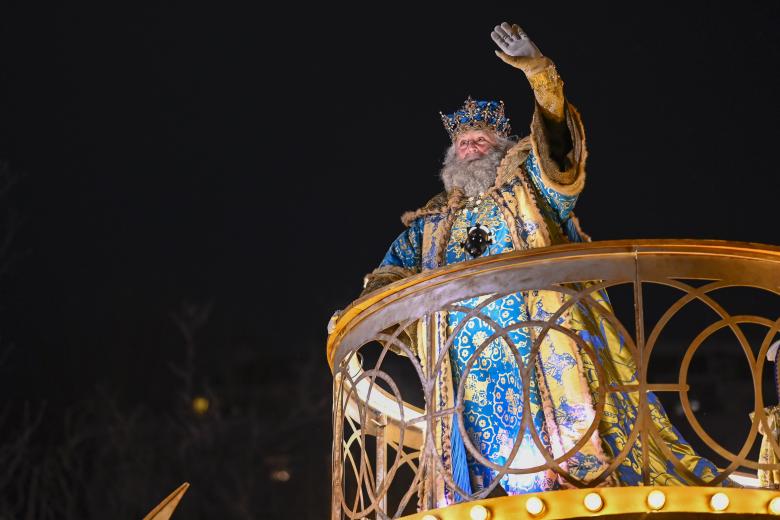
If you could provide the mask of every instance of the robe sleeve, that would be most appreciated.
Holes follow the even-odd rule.
[[[545,186],[563,195],[577,197],[585,186],[585,165],[587,154],[583,124],[579,115],[575,108],[567,101],[565,105],[565,121],[560,122],[558,132],[563,132],[565,136],[554,135],[550,128],[549,120],[545,119],[542,109],[537,105],[531,124],[531,143],[537,166],[539,177]],[[561,146],[562,138],[569,142],[568,146]]]
[[[534,92],[535,102],[535,109],[531,125],[531,143],[542,182],[548,187],[566,196],[578,196],[584,186],[585,178],[585,163],[587,155],[584,128],[578,110],[564,97],[563,82],[553,62],[548,57],[540,57],[525,71],[527,78]]]
[[[534,92],[535,102],[535,110],[531,125],[531,151],[524,166],[536,190],[544,200],[558,222],[566,227],[567,221],[573,217],[572,211],[585,182],[585,163],[587,152],[585,144],[584,129],[578,111],[564,98],[563,83],[553,62],[548,57],[541,57],[531,61],[524,71]]]
[[[379,267],[386,266],[396,266],[415,271],[419,271],[421,258],[420,237],[420,218],[413,222],[411,226],[401,233],[396,240],[392,243]]]
[[[421,263],[421,251],[422,219],[417,219],[404,231],[399,235],[389,248],[378,268],[365,276],[364,281],[364,287],[363,294],[376,290],[386,285],[419,272]]]
[[[563,224],[570,216],[578,198],[579,193],[563,193],[557,190],[554,183],[547,182],[543,175],[538,161],[534,153],[531,152],[525,162],[525,168],[538,193],[543,197],[555,216],[558,223]]]

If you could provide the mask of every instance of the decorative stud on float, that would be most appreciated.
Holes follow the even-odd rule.
[[[730,503],[729,497],[723,492],[719,492],[711,496],[710,502],[710,506],[712,510],[717,511],[723,511],[727,509]]]
[[[525,504],[526,510],[531,516],[535,516],[539,515],[544,512],[545,508],[545,503],[539,497],[533,496],[528,499]]]
[[[769,502],[768,507],[769,513],[776,515],[780,515],[780,497],[775,497]]]
[[[604,503],[603,499],[600,494],[595,492],[591,492],[586,495],[583,502],[585,507],[588,511],[595,512],[600,511],[603,507]]]
[[[489,512],[487,508],[481,505],[474,505],[470,510],[470,516],[471,520],[487,520],[489,517]]]
[[[657,490],[653,490],[648,494],[647,499],[647,504],[649,508],[656,511],[661,509],[664,507],[666,500],[666,496],[663,491]]]

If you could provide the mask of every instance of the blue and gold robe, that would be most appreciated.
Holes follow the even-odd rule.
[[[508,335],[511,345],[503,337],[484,344],[495,332],[490,322],[502,327],[531,320],[544,321],[554,314],[569,297],[562,292],[532,289],[495,299],[464,324],[467,311],[493,295],[485,295],[458,302],[460,309],[432,316],[435,337],[431,343],[426,336],[432,323],[420,324],[417,340],[419,359],[425,364],[427,344],[434,344],[434,359],[441,354],[446,339],[454,334],[437,382],[436,397],[440,408],[452,407],[467,363],[476,356],[464,382],[463,415],[466,432],[460,432],[456,421],[442,419],[436,426],[437,443],[445,469],[464,492],[477,492],[491,484],[498,472],[466,453],[462,437],[466,435],[485,459],[498,466],[506,464],[514,443],[523,440],[510,464],[511,468],[532,468],[546,463],[529,431],[520,432],[523,410],[523,384],[513,348],[524,364],[533,366],[529,383],[530,423],[545,450],[555,459],[569,452],[584,435],[594,421],[599,385],[629,385],[637,382],[637,368],[622,338],[604,316],[612,312],[605,290],[592,292],[595,305],[580,302],[559,316],[557,324],[582,338],[596,353],[595,361],[581,349],[572,337],[551,329],[540,343],[538,355],[531,359],[531,347],[539,330],[529,327],[514,328]],[[379,267],[367,279],[384,284],[412,274],[469,259],[460,243],[466,238],[468,228],[479,223],[491,229],[493,242],[483,256],[568,242],[588,241],[572,211],[585,182],[585,142],[581,119],[574,107],[566,104],[566,121],[574,143],[563,172],[550,157],[538,104],[529,135],[508,151],[499,168],[495,185],[480,197],[468,199],[458,190],[436,196],[422,209],[403,215],[408,228],[393,243]],[[604,410],[597,428],[581,447],[559,465],[564,472],[583,483],[593,481],[624,448],[638,417],[638,393],[611,391],[605,394]],[[698,456],[669,421],[655,394],[648,393],[649,413],[663,440],[663,448],[651,438],[649,445],[650,484],[659,485],[683,484],[691,474],[707,482],[719,473],[711,462]],[[499,482],[509,495],[569,487],[570,483],[550,469],[534,473],[504,475]],[[605,485],[641,485],[641,444],[638,439]],[[441,482],[438,489],[429,490],[440,507],[457,500],[459,495]],[[598,381],[596,363],[600,364],[608,381]],[[670,452],[681,462],[676,468],[663,453]],[[572,288],[579,290],[589,284],[581,283]]]

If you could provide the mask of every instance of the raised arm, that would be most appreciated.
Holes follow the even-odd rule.
[[[500,50],[496,51],[497,56],[510,65],[524,72],[533,90],[536,102],[536,108],[532,125],[532,138],[534,142],[534,152],[537,157],[543,175],[558,185],[572,185],[585,180],[578,177],[584,176],[585,149],[584,144],[584,133],[578,113],[567,101],[564,95],[563,83],[552,60],[545,56],[523,30],[517,24],[511,25],[505,22],[493,29],[491,36]]]

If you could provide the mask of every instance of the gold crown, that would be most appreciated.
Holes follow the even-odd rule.
[[[504,137],[508,137],[511,131],[509,120],[505,115],[504,101],[480,100],[474,100],[469,96],[464,103],[464,107],[451,114],[446,115],[440,112],[443,124],[453,142],[457,134],[463,131],[479,129],[489,129]]]

